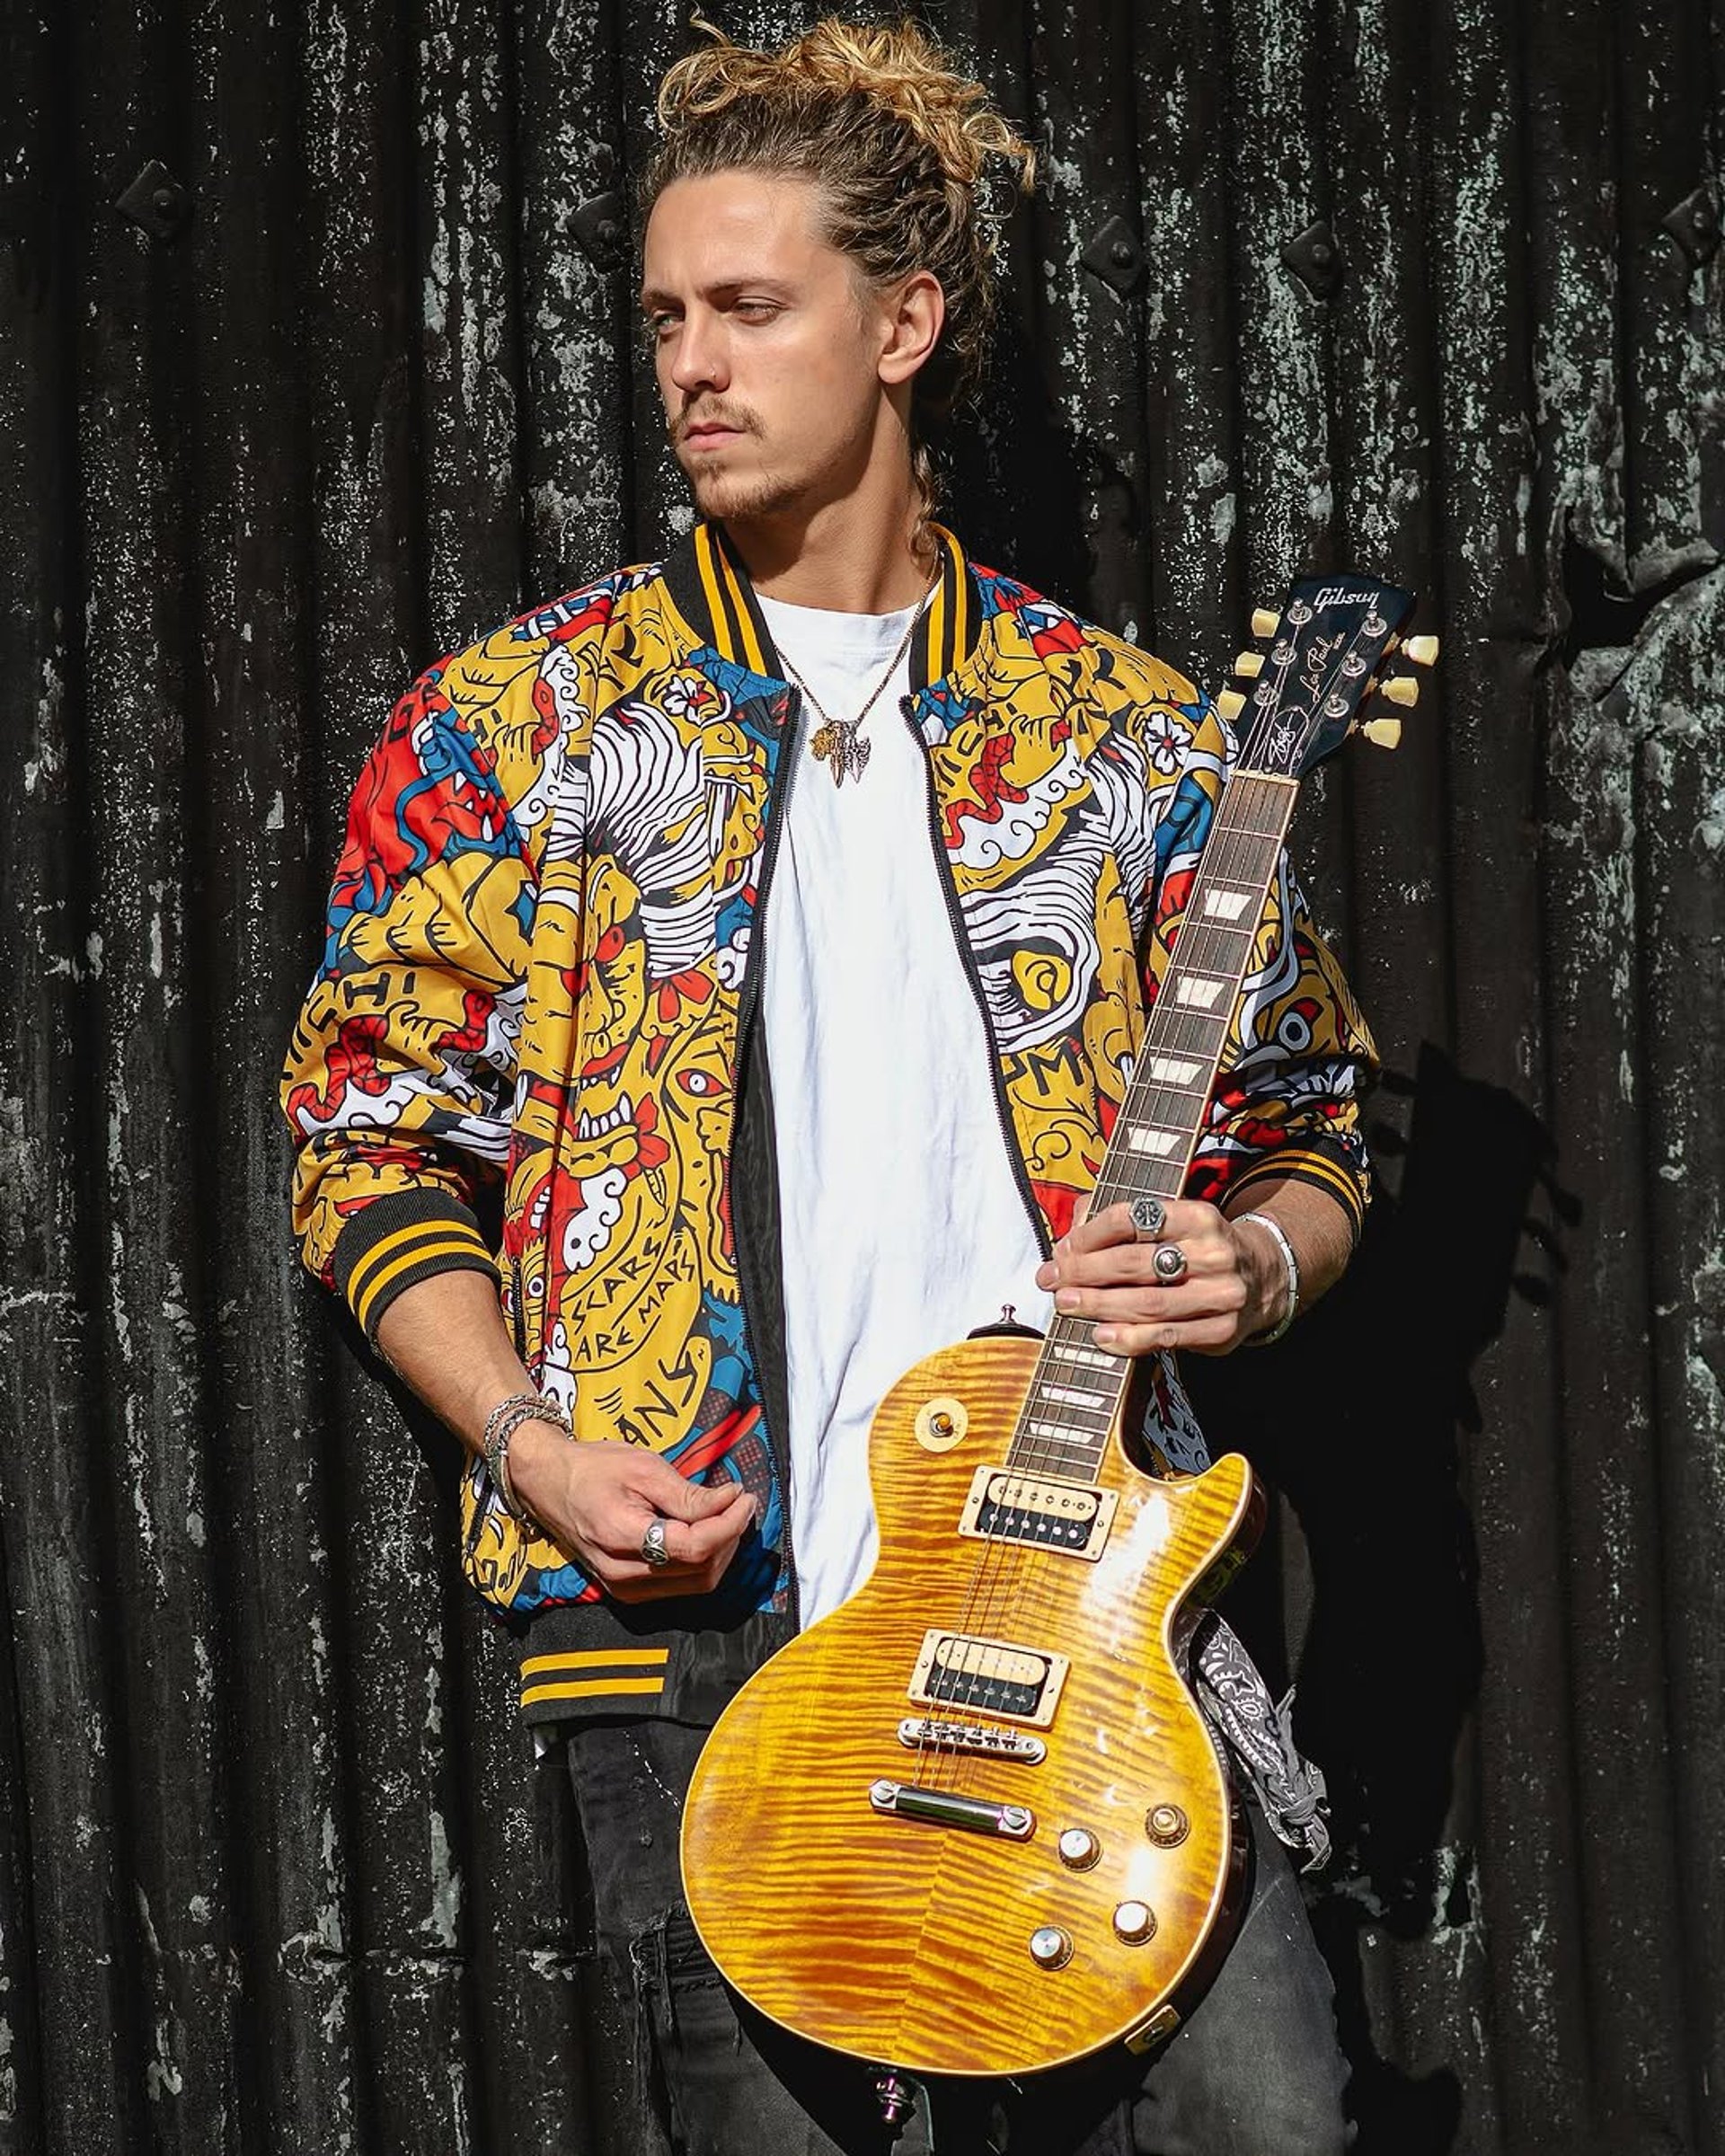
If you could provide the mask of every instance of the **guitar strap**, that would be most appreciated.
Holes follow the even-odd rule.
[[[1206,1717],[1250,1783],[1269,1824],[1285,1845],[1302,1858],[1301,1870],[1320,1869],[1331,1854],[1325,1783],[1321,1769],[1300,1754],[1292,1736],[1293,1689],[1278,1705],[1237,1635],[1215,1611],[1204,1611],[1188,1641],[1188,1677]]]

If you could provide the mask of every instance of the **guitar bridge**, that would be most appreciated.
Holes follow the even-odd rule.
[[[1045,1741],[1025,1731],[991,1723],[960,1722],[925,1717],[906,1717],[898,1726],[898,1742],[912,1751],[931,1750],[987,1755],[1029,1765],[1041,1764],[1048,1755]]]

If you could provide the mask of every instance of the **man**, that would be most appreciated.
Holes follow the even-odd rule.
[[[880,2147],[861,2072],[741,2016],[694,1941],[676,1876],[677,1810],[705,1726],[771,1648],[852,1591],[873,1557],[864,1446],[871,1408],[903,1367],[1013,1304],[1022,1319],[1069,1312],[1120,1356],[1218,1353],[1278,1330],[1341,1272],[1365,1203],[1351,1087],[1370,1042],[1285,872],[1274,895],[1275,949],[1188,1187],[1151,1241],[1124,1209],[1083,1210],[1231,748],[1211,706],[1162,665],[970,561],[929,517],[923,421],[971,385],[986,328],[991,260],[978,199],[991,159],[1030,181],[1031,153],[918,33],[825,22],[776,55],[714,43],[674,67],[660,93],[665,144],[648,180],[641,298],[670,433],[701,520],[665,565],[619,571],[433,667],[399,705],[357,789],[323,966],[296,1035],[283,1097],[301,1146],[295,1206],[308,1262],[473,1455],[463,1497],[468,1576],[521,1630],[524,1713],[567,1738],[605,1948],[645,2011],[663,2132],[691,2151]],[[1146,2070],[954,2104],[951,2133],[1014,2132],[1014,2145],[1296,2156],[1345,2145],[1330,1997],[1287,1866],[1258,1822],[1258,1878],[1245,1926],[1208,1998]],[[1181,1470],[1206,1457],[1170,1363],[1152,1384],[1154,1450]],[[494,1257],[473,1206],[501,1183],[503,1240]],[[1153,1266],[1170,1243],[1186,1262],[1171,1284]]]

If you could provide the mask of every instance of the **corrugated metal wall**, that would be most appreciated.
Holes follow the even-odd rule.
[[[660,545],[680,514],[602,204],[639,163],[651,85],[683,36],[665,0],[9,0],[0,140],[0,669],[9,769],[0,852],[6,1002],[0,1029],[0,2152],[623,2151],[619,2048],[591,1985],[566,1802],[510,1722],[505,1656],[454,1584],[447,1443],[408,1426],[294,1272],[273,1086],[353,772],[393,694],[428,659],[518,606]],[[1303,1729],[1331,1771],[1344,1856],[1319,1905],[1358,2070],[1363,2156],[1725,2151],[1725,1270],[1720,1189],[1721,851],[1725,849],[1725,260],[1717,252],[1725,13],[1688,0],[956,0],[930,9],[1044,146],[1046,189],[1011,235],[1015,303],[984,429],[960,465],[955,509],[978,547],[1217,683],[1248,606],[1306,564],[1359,562],[1420,586],[1446,657],[1401,755],[1336,765],[1303,817],[1309,881],[1350,959],[1393,1073],[1376,1110],[1385,1175],[1366,1264],[1288,1350],[1216,1374],[1218,1427],[1247,1436],[1291,1500],[1244,1612],[1270,1660],[1303,1670]],[[789,4],[722,8],[738,36],[794,27]]]

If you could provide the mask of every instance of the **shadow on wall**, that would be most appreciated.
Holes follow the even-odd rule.
[[[1275,1352],[1186,1367],[1212,1443],[1243,1448],[1297,1515],[1310,1560],[1310,1618],[1299,1656],[1298,1738],[1328,1776],[1337,1854],[1313,1907],[1314,1926],[1333,1973],[1360,2134],[1355,2156],[1442,2156],[1453,2148],[1463,2108],[1460,2082],[1448,2068],[1412,2078],[1376,2054],[1360,1969],[1360,1934],[1368,1925],[1405,1941],[1469,1922],[1469,1868],[1446,1852],[1456,1744],[1478,1694],[1482,1657],[1475,1543],[1460,1483],[1460,1436],[1482,1427],[1471,1371],[1502,1330],[1512,1292],[1544,1300],[1544,1285],[1518,1270],[1535,1191],[1552,1188],[1552,1145],[1538,1118],[1508,1091],[1463,1076],[1438,1049],[1425,1046],[1414,1081],[1389,1075],[1384,1088],[1412,1101],[1399,1190],[1378,1189],[1357,1263],[1340,1287]],[[1286,1614],[1278,1568],[1261,1556],[1233,1593],[1229,1613],[1274,1682],[1287,1676]],[[1402,1149],[1393,1130],[1373,1132],[1380,1156]]]
[[[952,522],[968,550],[979,562],[1016,578],[1033,589],[1082,613],[1094,567],[1085,532],[1085,504],[1128,483],[1096,442],[1070,429],[1054,402],[1016,310],[1004,309],[995,329],[986,384],[978,408],[930,436],[941,482],[936,514]],[[1131,528],[1139,527],[1135,505],[1128,503]]]

